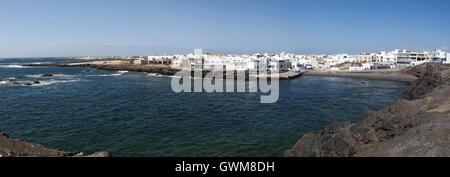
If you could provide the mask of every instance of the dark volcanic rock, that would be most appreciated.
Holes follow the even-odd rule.
[[[412,100],[400,100],[391,106],[378,111],[372,111],[365,113],[362,120],[356,123],[333,123],[325,127],[324,130],[316,134],[307,134],[295,144],[293,148],[286,151],[284,156],[293,157],[340,157],[363,156],[450,156],[450,82],[449,77],[450,70],[448,66],[439,66],[436,64],[426,64],[417,69],[411,69],[420,74],[420,78],[409,85],[404,94]]]
[[[23,84],[22,85],[29,86],[41,84],[40,81],[36,80],[32,82],[28,82]],[[20,83],[16,82],[12,84],[16,85],[21,85]]]
[[[123,64],[119,65],[108,65],[92,64],[88,64],[86,65],[82,65],[84,66],[94,68],[100,70],[105,70],[118,71],[122,70],[136,72],[140,72],[155,73],[163,75],[175,75],[179,70],[168,68],[170,67],[158,66],[136,65],[127,65]]]
[[[2,132],[0,132],[0,156],[5,157],[65,157],[70,156],[73,154],[69,152],[60,151],[52,149],[49,149],[41,145],[28,143],[24,142],[20,140],[13,139],[9,139],[9,136]]]
[[[43,74],[40,76],[45,77],[52,77],[54,75],[50,74]]]
[[[403,94],[404,97],[414,99],[418,98],[421,96],[431,92],[436,88],[439,87],[445,87],[449,85],[450,73],[448,70],[448,67],[444,66],[438,66],[435,64],[428,64],[421,66],[418,68],[422,68],[420,72],[421,76],[416,80],[412,82],[408,88],[406,88]],[[425,70],[422,69],[425,68]]]
[[[50,149],[38,144],[33,144],[25,142],[21,140],[14,139],[10,139],[8,135],[0,131],[0,157],[112,157],[108,152],[101,152],[86,156],[75,156],[70,152],[61,151],[53,149]]]

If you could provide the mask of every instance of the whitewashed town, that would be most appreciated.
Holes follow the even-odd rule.
[[[136,65],[155,64],[159,64],[170,65],[171,68],[178,69],[188,69],[195,68],[209,70],[217,69],[232,70],[251,70],[261,68],[267,68],[271,71],[285,72],[290,71],[298,72],[304,70],[320,70],[343,71],[357,71],[380,70],[392,70],[404,68],[410,66],[420,65],[429,62],[437,62],[445,64],[450,64],[450,53],[440,49],[435,49],[431,51],[417,52],[404,49],[398,49],[391,51],[377,51],[370,53],[366,52],[355,55],[345,54],[335,54],[331,55],[317,54],[302,55],[283,52],[279,54],[260,53],[243,55],[232,55],[204,53],[202,49],[194,49],[193,53],[185,55],[162,55],[164,56],[127,57],[126,61]]]

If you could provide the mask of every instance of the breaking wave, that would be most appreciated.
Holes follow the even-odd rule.
[[[75,79],[71,80],[54,80],[40,81],[40,84],[32,85],[33,86],[45,86],[61,83],[65,83],[74,82],[81,81],[78,79]]]
[[[119,76],[123,74],[121,73],[116,73],[114,74],[108,74],[94,75],[86,75],[86,76],[101,77],[106,77],[115,76]]]
[[[73,75],[57,74],[52,74],[52,76],[43,76],[43,74],[34,74],[32,75],[25,75],[26,77],[33,78],[62,78],[60,79],[65,78],[73,78],[79,75]]]
[[[150,73],[146,75],[150,76],[161,77],[165,75],[163,75],[155,73]]]
[[[19,65],[13,64],[9,64],[11,65],[0,65],[0,68],[29,68],[26,66]]]

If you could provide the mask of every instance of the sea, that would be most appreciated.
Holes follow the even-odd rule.
[[[406,88],[406,84],[397,82],[348,78],[305,76],[292,80],[280,81],[280,93],[278,102],[271,104],[260,104],[260,97],[263,93],[175,93],[171,87],[172,77],[154,74],[119,71],[106,71],[83,67],[27,67],[22,65],[77,61],[52,58],[9,58],[0,60],[0,130],[6,133],[12,138],[40,144],[50,148],[76,153],[83,152],[87,154],[106,150],[116,157],[271,157],[283,156],[285,150],[292,147],[303,135],[309,132],[317,133],[327,125],[336,121],[341,122],[345,121],[354,122],[361,120],[364,112],[379,110],[392,104],[397,100],[402,98],[402,91]],[[24,84],[38,80],[40,84],[28,86]],[[52,74],[52,77],[42,77],[42,74]]]

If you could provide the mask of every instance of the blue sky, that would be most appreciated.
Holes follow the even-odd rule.
[[[359,53],[364,51],[387,50],[398,48],[406,48],[414,50],[426,50],[436,48],[448,49],[450,41],[450,0],[328,0],[291,1],[277,0],[0,0],[0,57],[82,56],[171,54],[192,52],[192,48],[203,48],[206,52],[217,53],[238,53],[269,52],[278,53],[282,51],[297,53]]]

